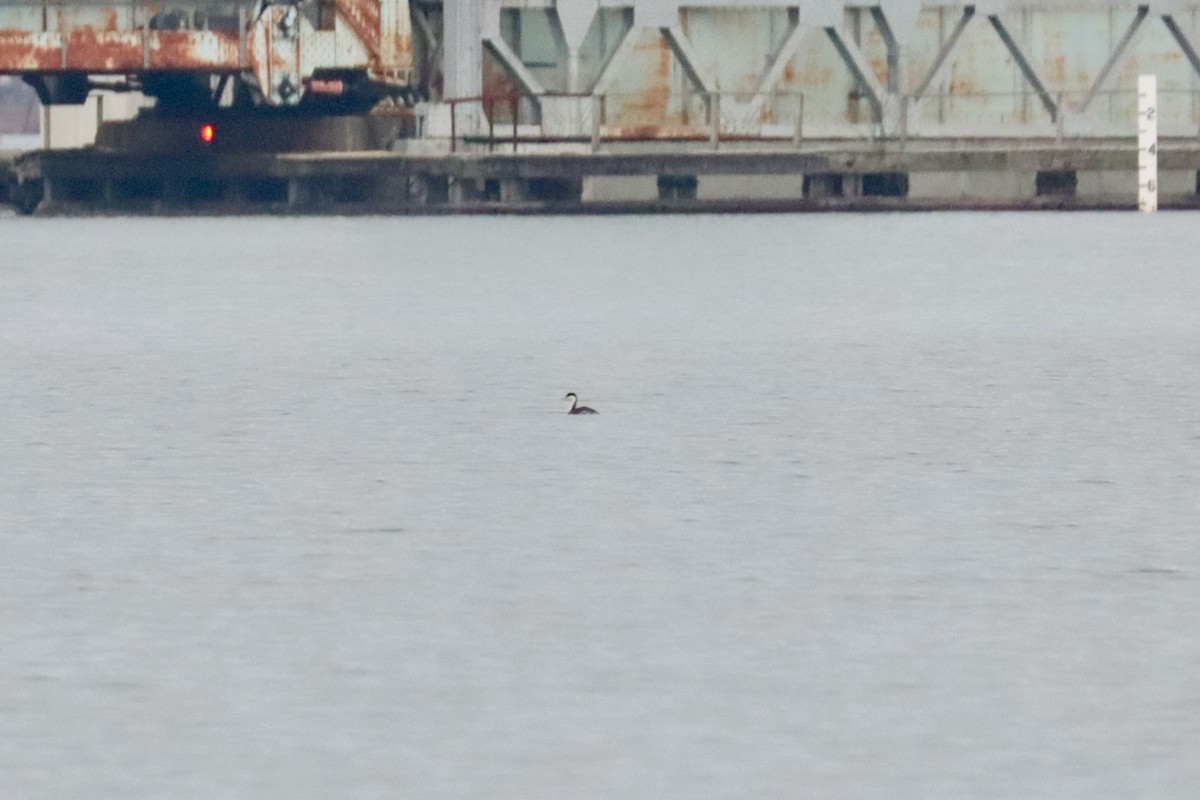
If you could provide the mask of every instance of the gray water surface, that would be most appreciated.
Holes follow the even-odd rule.
[[[1193,213],[490,219],[0,220],[0,798],[1194,798],[1200,773],[1200,227]],[[560,397],[574,389],[600,416],[566,417]]]

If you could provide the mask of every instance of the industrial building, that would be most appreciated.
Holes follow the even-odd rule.
[[[1200,4],[1027,0],[968,3],[924,0],[690,0],[302,0],[295,2],[192,0],[167,6],[60,0],[0,0],[0,73],[21,78],[41,99],[43,153],[14,179],[79,181],[134,180],[151,202],[185,201],[190,191],[153,171],[136,177],[136,160],[171,151],[206,159],[184,183],[209,186],[196,200],[211,199],[213,182],[274,184],[263,205],[297,210],[333,202],[419,210],[430,206],[481,209],[588,203],[729,203],[838,206],[899,197],[909,204],[1015,205],[1043,198],[1106,205],[1132,203],[1136,189],[1137,76],[1156,75],[1163,200],[1189,206],[1196,195],[1200,153]],[[353,154],[365,164],[369,153],[376,185],[354,188]],[[80,195],[120,198],[120,187],[94,185]],[[212,158],[236,154],[257,158],[212,166]],[[95,146],[62,160],[53,153]]]

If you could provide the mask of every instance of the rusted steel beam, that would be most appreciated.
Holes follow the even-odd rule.
[[[237,25],[215,30],[191,28],[199,20],[185,19],[183,28],[170,30],[153,27],[153,7],[51,5],[29,6],[40,13],[0,17],[0,57],[0,73],[31,75],[65,73],[95,75],[172,71],[226,74],[249,69],[257,76],[267,96],[280,105],[298,103],[306,79],[313,69],[324,67],[361,70],[374,79],[397,86],[408,85],[413,73],[413,33],[408,0],[334,0],[341,35],[354,43],[334,43],[334,32],[316,29],[291,5],[266,5],[250,20],[244,3],[238,2]],[[358,53],[347,61],[345,53]]]
[[[22,73],[53,72],[61,70],[62,56],[62,35],[58,33],[49,33],[17,31],[0,31],[0,72]]]
[[[378,0],[336,0],[337,14],[371,53],[378,57],[380,40],[380,6]]]
[[[379,42],[379,77],[386,79],[403,75],[406,80],[412,68],[413,58],[413,26],[407,0],[374,0],[379,6],[379,25],[377,34]]]
[[[143,61],[143,38],[140,32],[120,32],[100,31],[89,28],[73,29],[65,36],[63,68],[69,70],[110,73],[140,69]]]
[[[187,69],[219,67],[224,70],[235,70],[238,66],[239,38],[237,33],[205,31],[153,31],[150,47],[150,65],[152,69],[179,68]]]
[[[500,63],[509,74],[521,87],[524,92],[532,97],[537,97],[546,93],[543,86],[502,37],[489,36],[484,39],[484,45]]]
[[[92,28],[76,28],[67,33],[0,32],[0,72],[23,73],[86,72],[90,74],[125,74],[147,70],[181,70],[236,71],[238,67],[238,34],[229,32],[199,31],[103,31]]]

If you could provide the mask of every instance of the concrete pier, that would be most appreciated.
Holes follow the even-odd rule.
[[[662,151],[474,153],[424,155],[384,151],[325,153],[138,153],[93,149],[36,152],[19,157],[10,166],[8,200],[24,210],[40,213],[256,214],[392,214],[739,212],[856,210],[1135,208],[1137,155],[1132,140],[1088,140],[1086,148],[1049,141],[930,141],[895,149],[874,145],[847,147],[845,142],[811,142],[805,150]],[[1200,141],[1184,139],[1161,143],[1160,181],[1163,208],[1199,208]]]

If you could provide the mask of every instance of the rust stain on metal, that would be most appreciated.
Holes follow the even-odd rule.
[[[973,82],[968,79],[959,77],[952,80],[948,85],[947,92],[951,95],[961,95],[968,96],[976,93],[976,88]]]
[[[872,70],[877,79],[882,84],[886,85],[888,80],[888,66],[886,57],[875,57],[868,60]]]
[[[810,67],[800,70],[795,69],[790,66],[785,71],[781,85],[790,88],[813,88],[820,87],[830,84],[833,80],[834,70],[828,67]]]
[[[380,66],[380,34],[381,12],[379,0],[335,0],[338,14],[368,51],[372,62],[371,66],[377,70]]]
[[[238,64],[239,43],[237,34],[232,32],[192,31],[154,31],[151,38],[150,59],[151,67],[167,69],[212,68],[237,69]]]
[[[60,38],[57,34],[34,33],[19,31],[0,31],[0,71],[20,73],[24,72],[55,71],[61,69],[62,57]]]
[[[486,71],[483,82],[482,93],[485,103],[499,104],[503,102],[507,102],[509,98],[518,93],[517,85],[501,70],[493,69]]]
[[[605,136],[623,140],[645,140],[702,141],[707,140],[708,134],[691,127],[664,125],[632,125],[606,129]]]
[[[485,118],[494,123],[502,121],[511,121],[512,115],[513,98],[519,97],[519,90],[516,84],[489,52],[484,59],[484,71],[482,83],[482,103]]]
[[[20,73],[27,72],[87,71],[93,73],[126,73],[143,70],[145,51],[142,31],[108,31],[85,27],[73,29],[67,34],[48,34],[5,31],[0,33],[0,71]],[[151,69],[236,69],[238,65],[238,37],[236,33],[200,31],[152,31],[150,35]],[[65,37],[65,61],[63,41]]]
[[[671,95],[670,76],[671,53],[668,44],[661,36],[656,36],[648,42],[644,41],[636,46],[635,51],[643,53],[653,60],[653,70],[647,75],[641,92],[633,98],[623,101],[617,115],[619,121],[632,114],[635,129],[649,114],[665,120]]]
[[[65,68],[98,72],[125,72],[141,68],[143,60],[142,36],[137,32],[105,31],[92,28],[78,28],[70,31],[67,37]]]
[[[414,63],[414,38],[410,31],[407,33],[399,33],[394,37],[396,64],[393,66],[410,68]]]
[[[1046,80],[1050,83],[1057,86],[1065,85],[1066,81],[1066,57],[1061,55],[1050,59],[1046,62],[1047,66],[1045,74]]]
[[[282,15],[296,10],[269,4],[242,33],[236,30],[149,30],[135,23],[132,7],[105,3],[95,6],[78,6],[66,1],[41,7],[38,20],[27,14],[30,27],[0,28],[0,73],[24,74],[70,72],[97,74],[134,74],[148,70],[230,73],[242,69],[251,69],[276,102],[296,102],[295,90],[310,76],[301,73],[301,51],[317,45],[304,28],[281,27]],[[353,49],[363,54],[343,66],[360,69],[378,80],[404,86],[413,79],[415,47],[408,0],[331,0],[344,35],[359,42]],[[514,89],[507,80],[503,89],[497,84],[492,90],[507,97]],[[156,14],[158,5],[139,7],[146,14]]]

